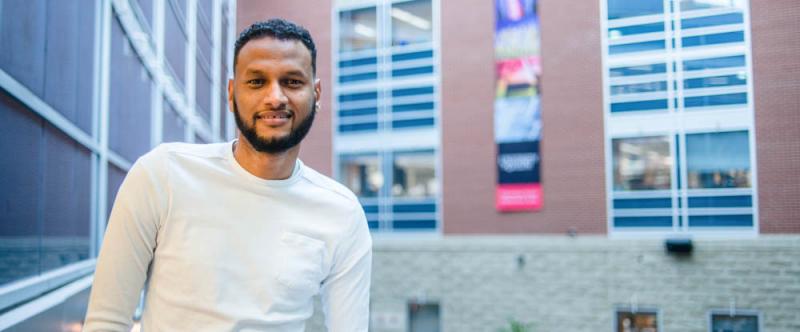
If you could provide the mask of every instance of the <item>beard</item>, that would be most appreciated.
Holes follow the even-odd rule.
[[[266,138],[259,136],[256,130],[256,120],[255,118],[250,121],[250,125],[243,119],[238,111],[238,107],[234,97],[233,108],[235,121],[239,130],[255,150],[260,152],[273,154],[282,153],[296,146],[303,140],[310,130],[313,123],[316,111],[316,104],[312,103],[312,108],[307,117],[300,122],[296,128],[292,128],[288,136],[273,138]],[[292,112],[292,120],[296,119],[296,113]]]

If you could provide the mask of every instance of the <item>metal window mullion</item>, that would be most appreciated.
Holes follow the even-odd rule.
[[[103,25],[103,0],[94,0],[94,6],[95,16],[94,29],[93,58],[93,81],[92,104],[92,141],[99,146],[99,123],[102,85],[101,84],[102,74],[101,70],[103,41],[102,37]],[[99,151],[92,151],[91,158],[91,185],[90,208],[90,252],[89,257],[93,258],[97,257],[102,237],[98,231],[100,220],[102,219],[98,209],[98,200],[100,196],[99,188],[100,176],[99,178],[101,160]]]
[[[751,30],[750,19],[750,7],[748,0],[748,5],[744,6],[743,12],[743,19],[745,39],[745,55],[747,79],[747,107],[750,117],[748,132],[748,138],[750,146],[751,192],[753,223],[753,230],[754,234],[760,234],[759,211],[759,204],[757,168],[757,154],[755,130],[755,121],[754,100],[755,96],[754,91],[752,57]],[[762,331],[763,321],[759,313],[759,331]]]
[[[97,244],[99,249],[102,243],[102,235],[104,234],[107,215],[108,204],[107,200],[108,184],[109,124],[110,75],[111,26],[112,16],[114,15],[111,0],[104,0],[102,7],[102,29],[100,77],[100,95],[98,125],[99,134],[98,141],[100,151],[99,160],[98,189],[97,217]]]
[[[155,52],[158,65],[158,74],[152,75],[155,86],[152,98],[151,123],[151,147],[155,147],[163,141],[163,126],[164,110],[165,80],[159,78],[162,74],[165,67],[165,12],[166,0],[153,0],[153,28],[155,44]]]
[[[675,23],[674,40],[675,38],[675,64],[678,107],[677,111],[681,114],[685,114],[684,92],[683,79],[683,63],[682,30],[682,11],[680,1],[675,1],[675,12],[673,16]],[[683,220],[680,231],[689,232],[688,186],[688,171],[687,167],[688,163],[687,158],[686,131],[684,126],[680,125],[677,129],[680,157],[680,166],[682,183],[680,188],[681,210],[680,212]]]
[[[195,129],[199,124],[199,117],[195,109],[196,103],[195,99],[196,93],[196,71],[196,49],[197,45],[196,38],[196,26],[197,22],[196,18],[197,0],[188,0],[186,3],[186,12],[185,31],[187,32],[188,46],[185,53],[185,80],[186,84],[185,97],[186,103],[184,112],[186,116],[185,141],[190,142],[195,142]]]
[[[227,4],[228,24],[227,28],[228,38],[227,37],[228,44],[224,46],[227,53],[226,59],[227,59],[226,65],[230,74],[231,78],[234,72],[233,61],[234,52],[233,47],[235,41],[234,37],[236,36],[235,32],[236,20],[236,1],[232,0],[227,0]],[[236,131],[232,112],[226,112],[226,138],[234,137]]]
[[[219,75],[221,67],[221,42],[222,38],[221,25],[221,0],[214,0],[212,7],[212,52],[212,66],[211,109],[209,110],[211,117],[211,135],[214,141],[222,141],[220,129],[221,117],[220,101],[221,83],[222,79]]]

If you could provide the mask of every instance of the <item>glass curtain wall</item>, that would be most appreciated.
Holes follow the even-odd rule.
[[[676,232],[741,232],[753,234],[757,229],[753,143],[753,116],[749,36],[748,0],[601,0],[605,8],[605,37],[606,127],[609,188],[610,231],[614,233],[635,232],[669,233]]]
[[[127,171],[135,160],[161,142],[190,140],[197,135],[219,141],[225,138],[208,130],[215,121],[225,126],[224,104],[211,105],[213,91],[218,91],[220,100],[225,100],[224,89],[212,86],[211,73],[228,76],[227,52],[233,20],[230,1],[193,0],[63,1],[41,1],[7,0],[0,3],[0,96],[0,149],[6,157],[0,160],[0,194],[4,208],[0,210],[0,287],[0,312],[91,273],[106,221],[118,189]],[[186,84],[187,70],[196,70],[197,84]],[[196,47],[196,62],[187,57],[190,46]],[[191,102],[188,88],[196,88],[197,101]],[[213,121],[211,114],[221,118]]]
[[[412,0],[408,1],[339,1],[334,10],[335,70],[334,105],[335,109],[334,132],[335,167],[338,179],[358,195],[368,216],[370,228],[374,231],[434,231],[438,229],[438,191],[437,160],[439,143],[438,126],[438,71],[436,63],[438,48],[435,28],[434,3],[430,0]]]

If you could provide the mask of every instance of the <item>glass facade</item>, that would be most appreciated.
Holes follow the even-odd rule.
[[[609,180],[610,232],[617,234],[628,232],[671,233],[680,232],[754,232],[757,228],[756,204],[753,188],[756,182],[753,158],[753,105],[750,84],[748,1],[654,0],[650,1],[605,0],[607,17],[605,22],[606,141],[609,147],[607,173]]]
[[[97,1],[89,1],[79,7],[68,1],[30,1],[13,0],[0,2],[0,45],[11,52],[0,52],[0,146],[5,155],[14,157],[0,159],[0,195],[5,206],[0,212],[0,287],[20,301],[26,301],[88,274],[99,247],[107,218],[119,187],[132,163],[157,144],[167,141],[185,141],[197,137],[222,139],[221,130],[210,131],[211,123],[227,124],[222,105],[211,105],[213,91],[219,91],[225,101],[224,89],[212,86],[211,72],[218,69],[227,78],[228,68],[226,55],[232,39],[218,37],[232,34],[233,17],[221,18],[231,14],[229,1]],[[197,84],[185,85],[189,69],[196,71]],[[196,45],[197,61],[189,61],[189,45]],[[0,311],[17,304],[4,301]],[[197,20],[187,20],[187,13],[197,13]],[[211,59],[222,58],[222,63],[212,66]],[[189,95],[197,96],[196,103],[189,103]],[[185,89],[192,86],[197,90],[191,94]],[[162,20],[154,13],[164,12]]]
[[[338,6],[334,29],[338,43],[335,50],[334,121],[334,146],[338,180],[346,185],[359,196],[368,216],[370,228],[374,231],[436,231],[438,227],[438,169],[437,162],[439,146],[438,111],[438,70],[435,65],[437,57],[435,3],[430,0],[407,1],[368,1]]]

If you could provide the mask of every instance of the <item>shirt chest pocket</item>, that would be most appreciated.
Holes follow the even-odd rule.
[[[323,241],[315,239],[302,235],[289,232],[284,232],[281,237],[281,242],[279,248],[279,252],[281,259],[281,265],[277,274],[277,280],[291,295],[302,298],[306,297],[310,297],[317,293],[323,274],[323,263],[325,252],[325,246]]]

